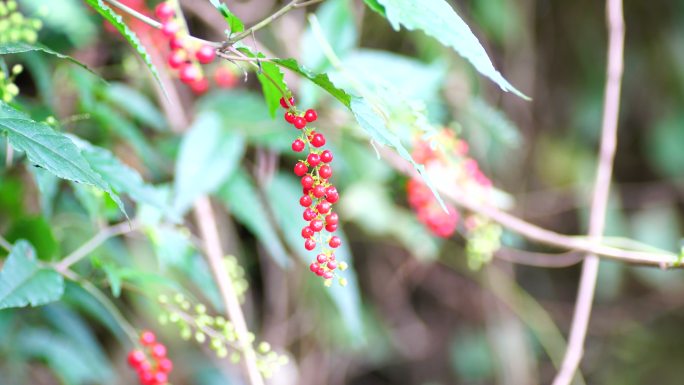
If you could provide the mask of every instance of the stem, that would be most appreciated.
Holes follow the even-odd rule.
[[[610,185],[613,169],[613,163],[617,145],[617,129],[618,123],[621,85],[623,70],[624,32],[624,24],[622,0],[606,0],[609,36],[607,70],[607,75],[604,98],[601,145],[590,217],[589,232],[589,237],[595,240],[600,240],[604,231],[606,210],[609,197]],[[566,385],[571,383],[583,355],[584,345],[592,308],[594,294],[599,268],[599,260],[596,254],[589,254],[584,262],[582,271],[568,345],[562,366],[552,385]]]
[[[235,327],[238,339],[245,358],[244,362],[249,379],[249,383],[253,385],[263,385],[264,381],[257,366],[257,358],[251,343],[248,339],[248,330],[238,297],[233,288],[230,276],[226,273],[223,261],[224,254],[222,248],[217,225],[209,197],[204,196],[195,201],[194,211],[199,231],[206,247],[206,255],[210,268],[219,288],[229,318]]]
[[[67,272],[70,267],[84,258],[106,241],[111,238],[120,235],[126,234],[134,231],[138,229],[139,225],[134,222],[123,222],[116,225],[102,229],[92,238],[66,257],[53,266],[60,273]]]
[[[495,252],[495,256],[500,259],[508,261],[513,263],[546,268],[557,268],[568,267],[580,263],[584,258],[584,253],[576,251],[571,251],[560,254],[552,254],[538,253],[514,249],[506,247],[503,247]]]
[[[0,236],[0,247],[1,247],[9,252],[10,252],[12,248],[12,244],[6,239],[4,237]]]
[[[6,153],[5,166],[6,168],[10,168],[12,167],[13,159],[13,155],[14,153],[13,148],[10,143],[8,137],[6,140]]]
[[[267,17],[259,22],[253,26],[239,33],[227,41],[229,46],[241,40],[255,32],[267,26],[274,21],[290,11],[294,9],[305,7],[311,5],[322,2],[324,0],[313,0],[302,2],[298,2],[298,0],[293,0],[282,8],[277,11],[273,14]]]

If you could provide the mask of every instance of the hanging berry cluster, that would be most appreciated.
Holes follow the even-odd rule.
[[[43,25],[41,19],[25,17],[18,9],[17,1],[12,0],[8,1],[0,1],[0,44],[22,42],[26,42],[32,44],[36,42],[38,37],[38,33]]]
[[[452,131],[442,129],[435,134],[430,142],[421,139],[415,143],[412,155],[416,161],[425,165],[426,172],[448,188],[481,200],[485,203],[491,204],[492,183],[480,169],[477,161],[468,155],[469,149],[468,143],[457,138]],[[458,228],[460,217],[456,208],[446,203],[446,212],[440,205],[430,189],[422,180],[416,177],[409,180],[407,184],[407,195],[409,204],[416,213],[418,220],[426,226],[435,236],[449,238]],[[466,250],[470,267],[476,270],[491,259],[492,255],[500,246],[501,229],[499,225],[474,214],[467,214],[463,224],[463,229],[468,242]]]
[[[334,156],[331,151],[323,148],[326,143],[326,137],[308,124],[317,121],[317,114],[315,110],[309,109],[304,112],[298,111],[292,98],[280,98],[280,104],[286,111],[283,118],[301,132],[299,137],[293,141],[291,148],[297,153],[307,156],[294,165],[294,174],[300,178],[303,191],[299,204],[304,208],[303,219],[309,223],[302,229],[301,234],[304,239],[304,248],[309,251],[313,251],[320,245],[320,251],[309,267],[310,271],[325,280],[327,285],[330,285],[338,269],[347,266],[338,263],[333,250],[341,246],[341,239],[337,236],[332,234],[337,230],[339,218],[337,213],[333,212],[332,207],[339,199],[339,194],[336,188],[330,181],[333,172],[331,165]],[[340,284],[346,285],[345,279],[340,279]]]
[[[228,358],[235,364],[242,359],[245,347],[240,343],[236,329],[231,322],[220,316],[212,316],[208,314],[206,306],[200,303],[193,305],[182,294],[178,293],[171,298],[165,295],[159,296],[158,300],[163,309],[160,313],[159,320],[162,325],[173,324],[179,328],[181,338],[185,340],[193,339],[200,344],[206,343],[215,353],[218,358]],[[266,341],[259,343],[255,350],[257,366],[262,375],[268,378],[279,368],[287,364],[289,358],[274,351]],[[250,332],[245,336],[250,345],[255,341],[255,335]]]
[[[127,361],[130,366],[137,371],[139,379],[141,385],[164,385],[168,384],[168,374],[173,370],[173,363],[167,356],[167,349],[162,343],[158,342],[155,334],[151,331],[143,331],[140,336],[140,342],[144,349],[135,349],[129,352]]]

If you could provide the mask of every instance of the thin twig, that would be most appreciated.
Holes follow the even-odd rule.
[[[251,385],[263,385],[264,381],[257,366],[257,358],[251,342],[248,338],[249,333],[238,297],[234,290],[230,277],[226,272],[223,260],[224,255],[213,210],[209,197],[204,196],[195,201],[194,212],[201,237],[204,241],[207,252],[206,256],[212,273],[217,284],[229,318],[233,324],[244,355],[244,363]]]
[[[539,267],[552,268],[559,268],[568,267],[580,263],[584,259],[585,253],[575,251],[571,251],[560,254],[552,254],[538,253],[514,249],[506,247],[502,247],[494,253],[495,257],[517,264]]]
[[[617,146],[617,133],[622,75],[623,74],[624,24],[622,0],[606,0],[609,41],[608,48],[607,75],[604,98],[601,144],[589,224],[589,237],[597,241],[601,239],[604,230],[606,213],[612,176],[614,158]],[[599,257],[595,254],[589,254],[584,262],[578,290],[578,294],[566,352],[561,368],[552,385],[567,385],[572,382],[583,355],[585,339],[589,323],[599,266]]]
[[[9,137],[6,140],[6,152],[5,167],[9,169],[10,168],[12,167],[14,152],[13,148],[9,141]]]
[[[237,34],[233,37],[228,40],[228,44],[231,45],[241,40],[259,30],[267,26],[277,19],[294,9],[305,7],[311,5],[322,2],[324,0],[313,0],[302,2],[298,2],[298,0],[293,0],[282,8],[277,11],[271,15],[262,20],[253,26]]]
[[[4,237],[0,236],[0,247],[1,247],[9,252],[12,248],[12,244],[6,239]]]
[[[96,235],[73,252],[57,263],[54,267],[58,272],[65,272],[73,265],[87,256],[107,240],[113,237],[129,233],[138,229],[139,225],[135,222],[130,222],[126,221],[112,226],[101,229]]]

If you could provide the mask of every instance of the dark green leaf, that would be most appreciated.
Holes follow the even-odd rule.
[[[244,25],[242,21],[234,14],[230,11],[226,5],[222,3],[218,0],[211,0],[212,5],[218,10],[226,21],[229,27],[230,33],[236,33],[244,31]]]
[[[420,30],[431,36],[447,47],[451,47],[470,62],[479,72],[499,85],[502,90],[512,92],[523,98],[529,99],[509,83],[495,68],[482,45],[467,25],[445,0],[378,0],[378,3],[384,6],[386,17],[396,31],[402,26],[410,30]]]
[[[345,91],[335,86],[329,78],[327,74],[320,74],[313,72],[302,66],[294,59],[273,59],[272,62],[277,64],[307,78],[329,93],[332,96],[339,100],[344,105],[349,108],[350,108],[352,97]]]
[[[175,195],[174,208],[177,214],[183,213],[198,198],[202,195],[214,192],[232,173],[236,168],[244,152],[245,146],[244,138],[238,132],[225,130],[218,114],[211,112],[203,112],[196,120],[182,141],[180,151],[176,165]]]
[[[13,248],[0,273],[0,309],[15,307],[40,306],[60,299],[64,291],[63,277],[53,270],[40,267],[36,260],[36,252],[28,242],[21,240],[14,244]]]
[[[38,51],[52,55],[62,59],[65,59],[73,63],[78,65],[94,74],[96,73],[91,70],[88,66],[69,56],[59,53],[41,45],[37,44],[30,44],[22,42],[17,42],[13,43],[4,43],[0,44],[0,55],[4,55],[22,53]]]
[[[280,100],[284,94],[289,94],[288,87],[284,80],[284,75],[278,66],[271,62],[260,62],[261,70],[257,74],[258,80],[260,81],[265,100],[267,104],[270,115],[274,118],[278,109],[280,108]]]
[[[85,1],[103,17],[113,25],[136,51],[140,56],[153,75],[159,86],[164,90],[164,87],[160,80],[158,73],[150,58],[149,54],[136,35],[123,21],[122,17],[116,13],[102,0],[87,0]]]
[[[384,6],[379,3],[378,0],[364,0],[367,6],[376,12],[383,16],[386,16]]]
[[[12,221],[12,222],[6,234],[6,238],[11,242],[17,241],[23,239],[30,243],[35,250],[38,259],[48,261],[53,259],[59,255],[59,244],[52,231],[50,223],[42,216],[29,217],[25,216]]]

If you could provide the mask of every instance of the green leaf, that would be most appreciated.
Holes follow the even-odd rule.
[[[67,55],[62,54],[52,50],[48,48],[38,44],[30,44],[22,42],[17,42],[13,43],[4,43],[0,44],[0,56],[3,55],[22,53],[37,51],[49,54],[57,57],[61,59],[65,59],[75,64],[76,64],[94,74],[96,73],[86,65],[75,59]]]
[[[321,74],[313,72],[302,66],[294,59],[273,59],[270,61],[290,70],[300,75],[305,77],[326,91],[332,96],[339,100],[342,104],[349,108],[350,108],[352,98],[346,91],[335,86],[330,79],[327,74]]]
[[[377,0],[378,3],[384,7],[386,17],[395,30],[399,30],[401,26],[409,30],[420,30],[436,39],[442,44],[455,50],[472,64],[476,70],[499,85],[502,90],[512,92],[525,99],[529,99],[508,82],[495,68],[482,45],[467,25],[445,0]]]
[[[377,1],[379,0],[364,0],[367,6],[384,17],[386,16],[384,6]]]
[[[24,216],[11,222],[6,234],[6,237],[11,243],[22,239],[31,244],[35,251],[38,259],[46,261],[52,260],[59,255],[60,244],[53,233],[50,223],[43,216]]]
[[[86,0],[87,3],[116,28],[141,57],[146,65],[153,75],[159,86],[164,90],[165,89],[160,79],[157,71],[151,60],[150,56],[145,48],[140,41],[137,36],[123,21],[122,17],[116,13],[102,0]]]
[[[334,51],[340,57],[344,57],[355,47],[358,37],[358,33],[355,22],[355,17],[352,11],[350,2],[346,0],[327,0],[316,10],[316,16],[320,23],[323,35]],[[300,48],[302,52],[306,52],[306,55],[302,55],[301,60],[303,65],[315,71],[325,71],[330,65],[328,60],[312,29],[311,25],[309,25],[303,35],[300,42]]]
[[[184,137],[181,143],[180,151],[176,165],[175,194],[174,208],[176,213],[180,214],[186,211],[197,198],[204,194],[213,193],[235,170],[245,150],[245,142],[243,137],[237,132],[224,129],[218,114],[213,112],[204,112],[198,117]]]
[[[159,131],[163,131],[167,129],[166,120],[164,116],[150,99],[145,95],[139,91],[129,86],[122,83],[113,83],[104,89],[107,99],[113,104],[117,106],[120,110],[125,112],[143,124]]]
[[[253,180],[245,170],[239,169],[219,191],[218,195],[229,210],[232,216],[254,234],[272,257],[280,266],[285,267],[289,265],[288,255],[269,219],[267,210],[259,196],[259,194]]]
[[[43,305],[60,299],[64,291],[64,282],[62,276],[53,270],[40,267],[36,261],[36,252],[28,242],[21,240],[14,244],[13,248],[0,273],[0,309],[16,307],[37,306]]]
[[[260,62],[261,70],[257,73],[257,77],[261,84],[264,97],[268,107],[269,112],[272,118],[276,117],[276,113],[280,106],[280,100],[283,96],[284,93],[289,95],[288,87],[284,80],[284,75],[278,66],[271,62]]]
[[[108,193],[125,214],[124,206],[120,199],[111,189],[108,183],[98,174],[94,171],[70,138],[63,134],[56,131],[48,125],[30,120],[23,114],[4,103],[0,103],[0,115],[13,117],[0,117],[0,133],[5,133],[14,149],[25,152],[30,161],[61,178],[80,183],[84,183],[98,188]]]
[[[244,25],[242,21],[234,14],[230,11],[226,5],[222,3],[218,0],[211,0],[212,5],[218,10],[226,21],[229,27],[230,33],[236,33],[244,31]]]

